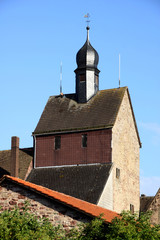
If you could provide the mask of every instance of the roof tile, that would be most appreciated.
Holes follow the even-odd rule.
[[[102,216],[105,220],[105,221],[109,223],[111,222],[113,218],[118,217],[120,215],[115,212],[98,206],[84,201],[70,196],[65,194],[54,191],[35,184],[22,180],[18,178],[13,177],[6,175],[1,179],[1,182],[5,181],[5,179],[16,183],[19,184],[24,187],[37,192],[46,196],[54,199],[59,201],[64,204],[69,206],[82,212],[93,217],[99,217],[101,213],[102,214],[104,215]]]

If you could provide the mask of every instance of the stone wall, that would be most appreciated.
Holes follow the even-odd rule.
[[[139,143],[137,135],[131,108],[127,91],[126,90],[123,100],[114,126],[112,132],[113,133],[112,138],[112,150],[113,172],[113,210],[119,213],[123,210],[130,210],[130,204],[134,205],[134,211],[139,212],[140,197],[139,182]],[[120,176],[116,176],[116,169],[120,169],[117,172],[120,170]]]
[[[2,208],[1,207],[0,212],[1,212],[5,210],[11,210],[15,208],[16,206],[20,208],[24,206],[25,201],[28,201],[30,205],[29,206],[29,211],[40,217],[44,217],[47,218],[56,226],[60,224],[67,230],[72,228],[81,223],[87,222],[92,219],[91,218],[79,212],[52,199],[32,191],[28,189],[23,188],[17,184],[12,184],[10,181],[8,184],[6,180],[4,184],[3,182],[0,187],[0,205]]]
[[[152,212],[151,221],[152,224],[160,224],[160,188],[156,195],[151,204],[149,210],[153,211]]]

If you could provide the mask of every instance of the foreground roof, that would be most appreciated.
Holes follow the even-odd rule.
[[[127,87],[118,88],[98,91],[99,92],[86,103],[77,103],[75,99],[75,94],[68,94],[64,96],[51,96],[48,101],[43,112],[35,130],[32,134],[40,134],[61,132],[74,131],[89,129],[96,129],[109,128],[113,127],[121,104],[123,97]]]
[[[92,203],[97,204],[106,183],[108,179],[111,168],[111,164],[94,164],[96,165],[74,166],[64,167],[42,168],[36,168],[32,170],[27,179],[27,181],[58,191],[69,195]]]
[[[115,212],[111,211],[87,202],[81,200],[62,193],[57,192],[43,187],[17,178],[6,175],[0,180],[1,183],[6,180],[9,181],[13,182],[19,185],[32,191],[34,191],[45,196],[60,202],[72,208],[76,209],[81,212],[82,212],[87,215],[94,217],[98,217],[101,214],[103,214],[103,218],[104,218],[106,222],[110,223],[114,217],[119,217],[119,215]]]
[[[22,179],[24,179],[28,170],[30,164],[33,159],[33,148],[22,148],[24,149],[19,149],[19,177]],[[11,169],[11,150],[3,150],[5,151],[0,151],[0,178],[5,174],[6,176],[6,174],[10,175]]]

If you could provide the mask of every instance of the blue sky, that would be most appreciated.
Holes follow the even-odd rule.
[[[1,86],[0,103],[1,118],[0,131],[1,135],[0,142],[0,150],[10,149],[10,138],[15,135],[20,137],[20,147],[28,147],[32,146],[33,142],[31,135],[35,128],[49,96],[59,94],[60,64],[62,60],[63,66],[63,93],[70,93],[75,92],[75,85],[76,53],[82,46],[86,39],[86,25],[84,15],[90,13],[90,42],[99,53],[100,85],[100,89],[105,89],[118,87],[118,55],[121,54],[121,86],[128,86],[138,127],[142,145],[140,152],[140,170],[141,192],[150,195],[154,195],[160,186],[160,113],[159,109],[160,101],[160,0],[84,0],[78,1],[74,0],[26,0],[0,0],[0,78]]]

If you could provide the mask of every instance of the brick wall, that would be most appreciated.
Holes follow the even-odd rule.
[[[113,171],[113,210],[119,213],[123,210],[130,210],[130,204],[134,205],[134,211],[139,212],[140,197],[139,182],[139,143],[134,122],[127,92],[126,90],[116,121],[114,128],[113,126],[112,145],[112,149]],[[120,169],[120,176],[118,179],[116,176],[116,168]]]
[[[54,149],[54,141],[55,137],[54,135],[42,136],[41,137],[37,136],[36,139],[36,167],[49,166],[70,165],[77,164],[100,163],[104,163],[111,162],[111,129],[94,131],[79,133],[61,134],[61,148],[57,150]],[[87,134],[87,147],[85,148],[82,147],[82,134]]]
[[[0,189],[0,206],[2,206],[1,210],[0,208],[0,212],[1,212],[5,210],[11,210],[16,206],[20,207],[21,209],[24,205],[24,201],[29,201],[30,205],[29,207],[30,211],[31,212],[40,217],[46,217],[56,226],[60,224],[67,230],[72,228],[76,226],[77,224],[85,222],[87,222],[92,219],[91,218],[86,216],[86,215],[59,203],[42,195],[39,194],[28,189],[25,189],[16,184],[13,184],[9,182],[9,185],[6,180],[6,182],[1,184]]]

